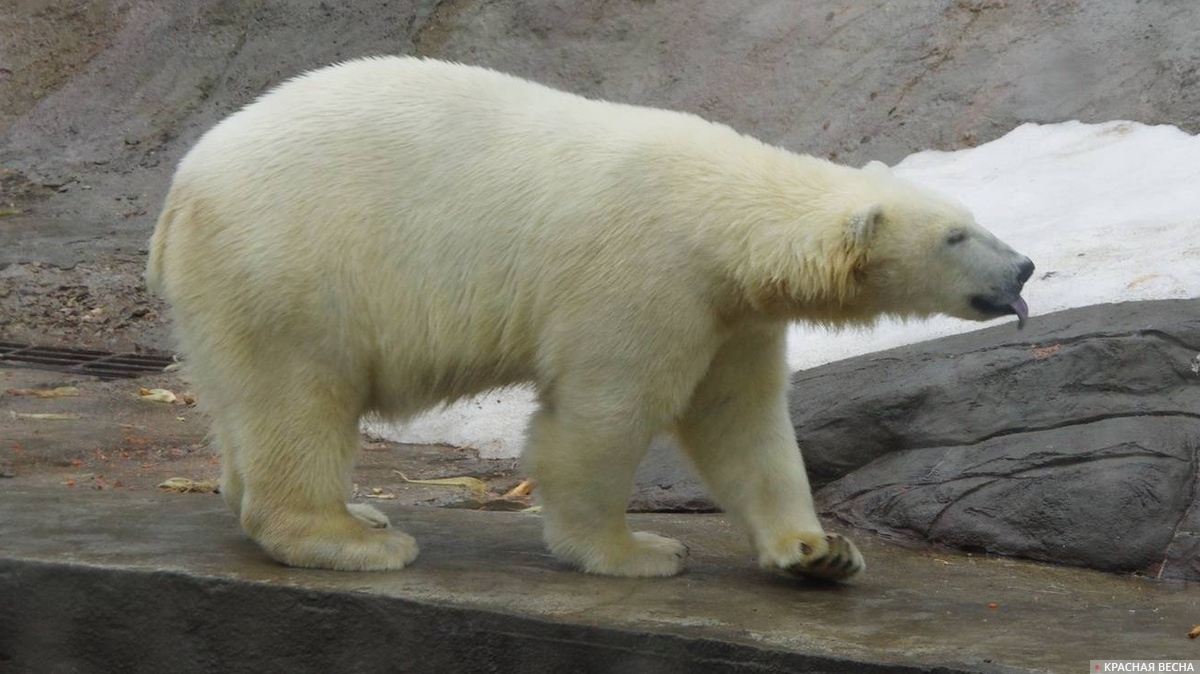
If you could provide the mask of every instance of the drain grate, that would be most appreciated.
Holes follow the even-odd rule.
[[[112,354],[104,351],[34,346],[0,341],[0,364],[94,376],[105,379],[131,378],[151,373],[158,373],[175,361],[170,354]]]

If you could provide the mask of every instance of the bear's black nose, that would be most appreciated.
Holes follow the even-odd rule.
[[[1035,267],[1034,263],[1029,258],[1025,258],[1020,264],[1018,268],[1019,270],[1019,278],[1018,276],[1019,283],[1024,284],[1033,274]]]

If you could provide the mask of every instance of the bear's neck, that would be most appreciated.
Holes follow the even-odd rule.
[[[798,155],[764,144],[742,148],[735,162],[709,164],[709,173],[689,187],[702,232],[724,269],[730,291],[727,309],[743,318],[748,314],[779,320],[798,320],[835,325],[871,323],[878,315],[858,293],[865,259],[852,249],[846,228],[850,215],[862,206],[863,172],[809,156]]]

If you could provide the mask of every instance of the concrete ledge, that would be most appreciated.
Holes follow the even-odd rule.
[[[855,585],[825,588],[757,571],[748,546],[720,515],[651,515],[634,517],[639,526],[684,538],[694,550],[689,572],[677,578],[648,580],[598,578],[571,572],[541,550],[538,518],[523,514],[384,507],[398,524],[420,540],[423,554],[412,568],[393,573],[344,573],[290,569],[274,564],[242,536],[216,496],[7,488],[0,482],[0,671],[7,673],[192,672],[521,672],[525,673],[930,672],[1085,671],[1089,659],[1197,659],[1200,647],[1184,635],[1200,617],[1200,588],[992,558],[904,550],[862,539],[869,575]]]

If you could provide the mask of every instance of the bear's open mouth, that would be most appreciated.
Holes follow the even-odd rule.
[[[1018,319],[1018,329],[1023,329],[1028,318],[1028,306],[1024,299],[1018,295],[1016,299],[1006,304],[1002,304],[982,296],[975,296],[970,299],[970,304],[973,309],[987,316],[1001,316],[1015,313]]]

